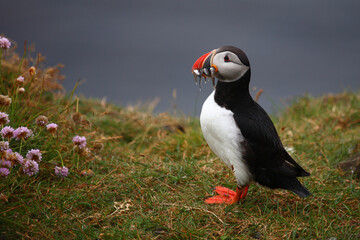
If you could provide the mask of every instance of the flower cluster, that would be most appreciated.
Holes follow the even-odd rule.
[[[19,76],[16,80],[16,84],[18,85],[22,85],[24,82],[24,77],[23,76]]]
[[[9,149],[9,142],[5,141],[0,141],[0,151],[5,151]]]
[[[10,174],[10,170],[7,168],[0,168],[0,176],[5,177],[9,175]]]
[[[72,141],[75,145],[76,146],[80,149],[82,149],[86,148],[86,138],[83,136],[75,136],[72,140]]]
[[[68,176],[69,172],[68,168],[64,166],[62,167],[60,167],[56,166],[55,169],[55,174],[60,177],[64,177]]]
[[[28,129],[27,127],[23,127],[21,126],[14,130],[13,135],[14,135],[13,137],[17,140],[23,139],[23,140],[32,136],[33,134],[32,130]]]
[[[42,152],[38,149],[32,149],[27,152],[25,159],[19,152],[14,152],[9,146],[9,142],[11,139],[20,140],[24,140],[34,135],[31,129],[22,126],[15,129],[10,126],[4,126],[0,132],[1,137],[8,141],[0,141],[0,176],[5,177],[9,175],[12,167],[15,165],[20,165],[20,169],[22,173],[29,176],[33,176],[39,172],[39,164],[42,160]],[[40,126],[46,126],[48,131],[53,134],[56,132],[58,125],[54,123],[47,124],[48,120],[46,116],[39,116],[36,120],[36,124]],[[2,125],[10,123],[9,117],[8,113],[0,112],[0,124]],[[63,168],[56,169],[55,173],[64,177],[68,175],[68,169],[65,167],[61,167]]]
[[[6,160],[0,160],[0,166],[2,167],[11,168],[12,167],[12,163],[10,161]]]
[[[8,124],[10,122],[8,114],[4,113],[5,112],[0,112],[0,125]]]
[[[10,97],[6,95],[7,96],[3,95],[0,95],[0,106],[8,106],[10,105],[12,101]]]
[[[11,165],[15,165],[18,164],[23,165],[24,159],[18,152],[13,152],[12,149],[9,149],[5,151],[5,153],[4,158],[11,162],[13,164]]]
[[[9,126],[5,126],[0,132],[0,134],[2,137],[2,138],[10,140],[11,139],[14,137],[14,130],[13,128]]]
[[[36,118],[35,123],[37,125],[41,127],[42,127],[46,126],[46,130],[52,134],[54,136],[55,132],[56,133],[58,126],[56,123],[49,123],[48,118],[46,116],[40,115],[40,116]]]
[[[48,131],[53,135],[56,133],[58,126],[56,123],[51,123],[46,125],[47,131]]]
[[[55,152],[59,153],[61,160],[61,166],[56,166],[54,170],[56,175],[62,177],[67,177],[69,173],[69,169],[64,166],[61,153],[56,148],[54,152],[51,149],[51,144],[58,131],[59,126],[55,123],[50,123],[48,117],[35,113],[22,111],[16,111],[21,107],[19,103],[31,103],[31,101],[24,101],[25,95],[19,96],[18,94],[24,93],[28,88],[32,87],[32,83],[39,82],[41,76],[44,71],[37,71],[36,67],[31,65],[26,72],[18,72],[16,76],[15,73],[2,76],[2,81],[6,81],[3,91],[10,95],[0,95],[0,177],[7,177],[10,173],[12,177],[17,176],[12,172],[16,169],[24,175],[33,176],[39,172],[39,167],[47,157],[46,152],[53,158],[51,154]],[[86,146],[86,137],[76,136],[71,143],[75,144],[76,152],[81,156],[91,152]],[[0,36],[0,53],[11,47],[11,41],[7,38]],[[28,115],[28,113],[32,113],[30,119],[37,117],[35,121],[29,120],[24,124],[19,123],[18,119],[21,119]],[[54,75],[54,78],[58,78],[57,68],[44,74]],[[33,146],[37,142],[45,148],[41,150]],[[5,112],[6,108],[11,110],[10,116]],[[41,94],[38,99],[38,103],[43,99]],[[14,114],[18,114],[16,118],[10,120]],[[48,140],[42,136],[47,133]],[[59,147],[59,141],[56,141],[56,147]],[[22,70],[21,63],[19,69]],[[32,94],[34,92],[28,91]],[[26,108],[28,106],[21,106]]]
[[[0,36],[0,48],[5,49],[9,49],[11,47],[11,43],[7,38],[3,37]]]
[[[21,168],[24,174],[28,175],[29,176],[33,176],[33,175],[38,173],[39,169],[39,166],[37,162],[33,160],[31,160],[25,159],[25,160]]]
[[[36,149],[33,149],[28,152],[25,159],[22,155],[17,152],[13,152],[12,149],[7,148],[0,148],[0,157],[1,155],[0,164],[0,176],[5,177],[10,174],[10,170],[14,165],[18,165],[22,166],[20,168],[22,172],[23,173],[29,176],[32,176],[38,173],[39,169],[38,162],[42,161],[41,160],[41,155],[40,150]],[[0,142],[0,146],[2,142]]]
[[[33,134],[32,130],[31,130],[26,127],[22,127],[22,126],[14,130],[13,128],[9,126],[6,126],[1,129],[0,134],[2,137],[2,138],[10,140],[10,139],[15,138],[16,140],[25,139],[31,137]]]
[[[41,116],[37,117],[35,121],[36,125],[40,126],[44,126],[48,124],[48,118],[46,116],[40,115]]]
[[[30,160],[32,160],[38,162],[38,163],[41,162],[42,158],[42,155],[39,149],[31,149],[31,151],[30,149],[26,155],[26,158]]]

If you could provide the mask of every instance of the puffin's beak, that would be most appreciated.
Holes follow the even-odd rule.
[[[197,83],[199,77],[199,85],[201,82],[201,77],[205,77],[205,82],[207,77],[211,78],[214,86],[215,88],[215,73],[217,72],[217,68],[212,62],[213,56],[215,55],[216,51],[217,50],[213,50],[213,51],[207,53],[203,55],[198,59],[196,61],[192,67],[192,72],[195,78],[195,82]]]

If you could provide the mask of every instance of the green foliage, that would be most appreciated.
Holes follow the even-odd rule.
[[[198,119],[171,116],[165,113],[157,115],[134,108],[122,108],[96,100],[83,99],[73,101],[71,96],[65,97],[49,91],[38,89],[30,95],[24,95],[17,103],[10,117],[12,126],[21,126],[25,124],[35,130],[35,137],[25,142],[22,151],[35,147],[44,152],[43,161],[39,164],[40,172],[31,178],[12,170],[9,176],[0,180],[0,236],[7,238],[54,239],[191,239],[328,239],[332,237],[339,239],[359,239],[359,203],[360,199],[359,180],[339,170],[336,164],[359,152],[359,93],[345,93],[315,98],[308,96],[296,99],[294,103],[275,119],[275,124],[284,145],[294,150],[291,154],[303,167],[311,172],[311,177],[301,179],[313,194],[304,200],[287,191],[266,189],[255,184],[250,187],[248,197],[236,206],[206,205],[202,199],[212,194],[212,187],[220,184],[232,188],[236,186],[234,176],[210,150],[203,139]],[[55,138],[44,129],[35,127],[34,121],[38,115],[47,115],[51,121],[60,124]],[[76,135],[87,136],[88,154],[81,154],[73,149],[72,138]],[[58,178],[52,168],[62,160],[71,171],[67,178]],[[13,88],[12,82],[16,76],[4,64],[3,69],[8,73],[0,75],[9,88]],[[11,142],[11,148],[20,149],[19,142]],[[7,112],[11,107],[0,109]]]

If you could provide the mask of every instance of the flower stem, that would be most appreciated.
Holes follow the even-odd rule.
[[[60,158],[61,162],[61,166],[64,167],[63,159],[59,151],[57,150],[55,150],[58,154]]]
[[[79,97],[78,99],[77,97],[76,102],[76,113],[78,113]]]
[[[39,137],[40,133],[42,132],[42,128],[39,128],[37,127],[39,130],[38,134],[33,138],[35,138]]]
[[[79,157],[80,159],[79,154],[77,154],[77,158],[76,169],[80,168],[79,167],[79,159],[80,161]]]
[[[22,146],[23,142],[23,138],[21,138],[20,147],[19,154],[21,154]]]

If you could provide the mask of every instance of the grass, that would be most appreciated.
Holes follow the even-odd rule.
[[[172,116],[166,113],[155,115],[145,109],[119,107],[96,100],[65,96],[56,92],[61,86],[58,81],[62,76],[52,67],[53,76],[46,75],[49,69],[40,70],[39,58],[32,60],[25,57],[18,71],[21,58],[10,52],[2,55],[2,84],[0,94],[11,95],[15,87],[12,81],[21,74],[30,82],[24,95],[12,95],[14,105],[0,107],[0,111],[10,113],[11,126],[16,127],[25,125],[34,129],[35,136],[25,141],[21,151],[24,156],[29,148],[39,148],[43,153],[43,161],[39,163],[40,172],[33,176],[22,175],[19,166],[14,166],[9,176],[0,178],[0,238],[7,239],[193,239],[326,239],[333,237],[340,239],[355,239],[360,237],[360,215],[359,211],[360,195],[359,179],[342,171],[337,167],[338,163],[359,153],[360,92],[348,92],[316,98],[306,96],[295,99],[291,106],[273,119],[284,145],[294,149],[292,156],[311,173],[311,177],[302,179],[303,184],[314,194],[303,200],[289,192],[281,190],[270,190],[253,184],[246,199],[236,206],[205,205],[202,198],[212,195],[212,187],[220,184],[233,189],[236,185],[234,176],[218,158],[211,152],[202,136],[198,118]],[[50,121],[60,125],[57,134],[54,138],[33,123],[39,114],[48,116]],[[86,136],[89,153],[78,153],[71,142],[74,135]],[[70,169],[68,177],[59,177],[54,174],[54,166],[62,163]],[[33,77],[28,75],[27,69],[34,64],[38,73]],[[10,140],[10,147],[19,151],[19,141]],[[93,171],[93,175],[82,175],[89,169]]]

